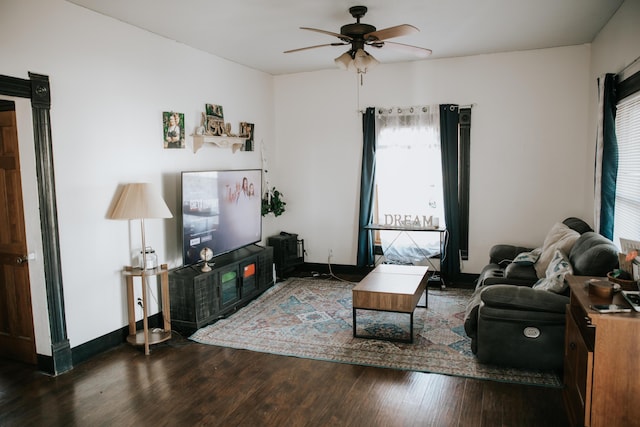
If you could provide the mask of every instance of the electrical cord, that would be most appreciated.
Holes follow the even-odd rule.
[[[329,275],[330,277],[343,282],[354,284],[358,282],[354,282],[347,280],[343,279],[335,275],[332,270],[331,261],[331,256],[328,256],[327,264],[328,266],[329,271]]]
[[[157,307],[161,307],[160,306],[156,297],[148,283],[148,277],[144,275],[144,280],[143,285],[146,286],[147,292],[148,290],[148,295],[150,295],[155,302]],[[139,309],[144,310],[142,300],[140,297],[137,300],[137,305],[141,308]]]

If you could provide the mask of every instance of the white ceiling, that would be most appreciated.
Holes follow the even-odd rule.
[[[625,0],[331,0],[67,0],[73,3],[234,62],[275,75],[334,68],[333,59],[348,50],[348,46],[331,46],[285,54],[285,50],[334,42],[339,40],[329,35],[298,29],[303,26],[339,33],[342,25],[355,22],[347,10],[353,5],[366,5],[369,10],[361,21],[381,29],[401,24],[410,24],[420,28],[420,33],[390,40],[432,49],[434,53],[428,58],[441,58],[582,44],[590,42]],[[412,56],[385,47],[381,49],[367,48],[379,61],[385,63],[416,60]]]

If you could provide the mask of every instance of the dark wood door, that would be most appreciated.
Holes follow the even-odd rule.
[[[28,265],[26,261],[27,250],[18,145],[15,111],[0,111],[0,356],[36,365],[36,356]]]

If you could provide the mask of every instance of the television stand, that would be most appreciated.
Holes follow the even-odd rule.
[[[184,333],[192,333],[206,325],[210,324],[251,301],[273,285],[273,248],[250,245],[214,258],[210,261],[211,271],[201,272],[202,264],[177,268],[169,272],[170,313],[173,328]]]

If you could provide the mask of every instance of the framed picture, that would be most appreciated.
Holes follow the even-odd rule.
[[[213,120],[217,120],[224,121],[224,114],[222,111],[222,105],[209,104],[205,104],[205,111],[207,112],[207,116],[211,116]]]
[[[163,144],[165,149],[176,148],[185,148],[184,113],[167,112],[163,112],[163,130],[164,140]]]
[[[206,115],[212,119],[213,120],[224,121],[223,107],[219,105],[210,104],[206,104],[205,107]]]
[[[240,132],[239,136],[245,138],[244,151],[254,151],[254,129],[255,125],[252,123],[244,122],[240,122]]]
[[[219,105],[211,104],[205,104],[205,121],[204,126],[206,135],[220,136],[224,135],[224,120],[223,107]]]

